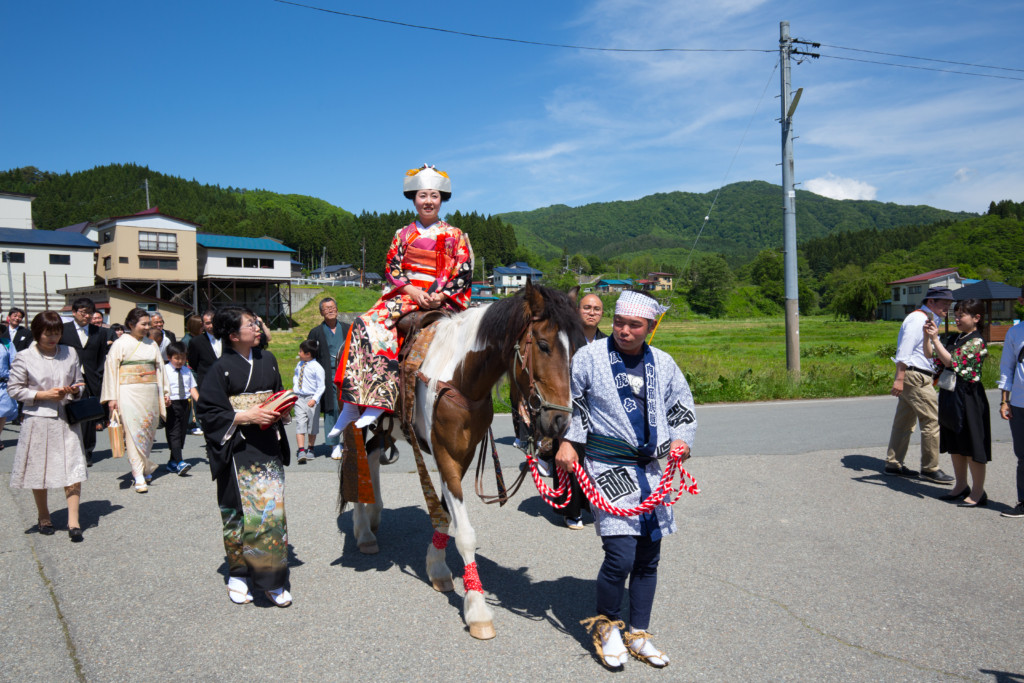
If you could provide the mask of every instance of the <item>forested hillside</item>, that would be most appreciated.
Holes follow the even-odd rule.
[[[302,195],[284,195],[266,191],[208,185],[163,174],[135,164],[114,164],[71,174],[56,174],[29,167],[0,172],[0,191],[34,194],[33,216],[38,228],[53,229],[80,222],[133,214],[146,208],[144,181],[148,180],[150,202],[166,214],[200,224],[202,231],[250,237],[271,236],[296,249],[303,264],[318,266],[325,246],[327,263],[362,263],[361,247],[365,238],[367,270],[381,271],[386,251],[396,230],[415,219],[412,210],[400,212],[354,214],[320,199]],[[517,257],[517,242],[512,228],[496,217],[473,213],[450,215],[450,220],[469,234],[477,254],[492,264],[510,262]]]
[[[651,195],[637,200],[589,204],[575,208],[557,205],[531,211],[500,214],[501,219],[514,225],[521,243],[546,259],[555,257],[565,248],[570,254],[581,250],[605,259],[671,248],[691,248],[714,198],[714,192],[704,194],[673,192]],[[698,243],[698,251],[723,253],[733,263],[748,261],[762,248],[780,248],[782,240],[781,187],[762,181],[732,183],[722,188],[709,222]],[[960,220],[977,214],[950,212],[926,206],[907,206],[871,201],[835,200],[797,189],[798,238],[801,242],[836,233],[867,229],[887,230],[904,225],[925,225],[944,220]]]

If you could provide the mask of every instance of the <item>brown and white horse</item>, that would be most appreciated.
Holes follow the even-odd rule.
[[[472,636],[483,639],[494,637],[493,614],[485,601],[475,564],[476,537],[465,502],[462,481],[493,419],[491,391],[505,375],[532,403],[536,436],[559,437],[566,431],[570,417],[570,360],[575,350],[584,344],[581,322],[575,306],[575,290],[569,295],[550,288],[528,285],[516,295],[483,307],[470,309],[439,321],[419,372],[430,380],[417,385],[415,432],[422,445],[428,445],[440,475],[442,496],[447,513],[431,510],[434,535],[426,556],[427,574],[435,590],[454,591],[453,577],[445,559],[448,535],[453,536],[464,565],[464,619]],[[369,458],[376,503],[354,505],[353,528],[359,548],[365,552],[377,552],[376,534],[383,505],[380,493],[378,458],[374,452]]]

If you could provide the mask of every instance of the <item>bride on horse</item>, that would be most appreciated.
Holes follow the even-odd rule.
[[[339,434],[354,420],[357,428],[370,427],[384,412],[394,411],[399,391],[398,354],[403,341],[396,326],[398,319],[411,311],[439,309],[458,311],[466,309],[471,293],[473,255],[468,236],[457,228],[440,219],[441,204],[451,198],[451,182],[447,174],[425,164],[421,168],[407,171],[402,192],[414,205],[418,219],[397,232],[387,253],[385,277],[393,287],[384,293],[371,309],[356,319],[351,327],[334,380],[343,405],[331,435]]]

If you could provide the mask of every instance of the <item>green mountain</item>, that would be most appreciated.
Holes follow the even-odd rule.
[[[589,204],[574,208],[560,204],[531,211],[499,214],[500,218],[514,226],[519,243],[546,258],[557,258],[562,252],[592,254],[608,259],[676,248],[691,249],[717,193],[672,192],[650,195],[637,200]],[[697,244],[699,252],[719,252],[727,255],[732,262],[748,261],[762,248],[782,248],[781,187],[762,181],[731,183],[721,188],[710,219]],[[798,242],[841,232],[869,229],[886,230],[905,225],[926,225],[945,220],[961,220],[977,214],[950,212],[926,206],[908,206],[872,201],[830,199],[807,191],[796,190]]]
[[[133,214],[147,208],[144,182],[148,181],[150,203],[165,214],[196,223],[206,232],[252,237],[272,236],[298,251],[296,255],[305,265],[318,265],[326,247],[326,263],[362,263],[364,244],[367,270],[381,272],[394,232],[416,218],[411,211],[354,215],[321,199],[308,196],[210,185],[163,174],[135,164],[114,164],[74,173],[52,173],[29,167],[0,172],[0,190],[36,195],[31,211],[37,228],[54,229],[76,223]],[[470,236],[476,252],[492,265],[514,260],[518,248],[513,229],[496,217],[457,213],[451,220]]]

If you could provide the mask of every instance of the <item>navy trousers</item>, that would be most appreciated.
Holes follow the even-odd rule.
[[[602,542],[605,553],[605,558],[598,575],[597,584],[597,612],[613,620],[620,620],[621,607],[627,579],[629,580],[630,615],[628,626],[647,631],[657,584],[657,570],[660,559],[661,538],[655,541],[646,536],[603,536]]]
[[[1011,405],[1011,416],[1009,423],[1013,444],[1014,452],[1017,458],[1016,482],[1018,499],[1018,503],[1024,503],[1024,407]]]

